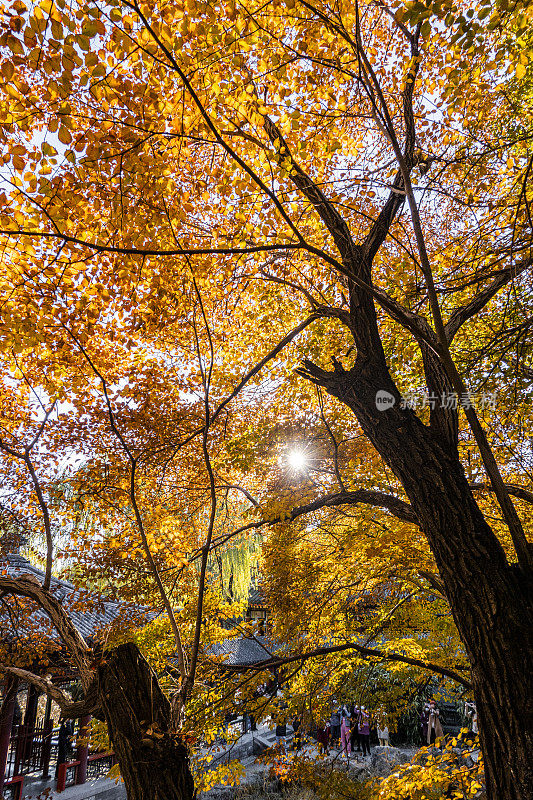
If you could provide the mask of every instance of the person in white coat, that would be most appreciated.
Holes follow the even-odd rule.
[[[377,726],[377,734],[380,746],[389,746],[389,731],[387,725],[384,723],[382,723],[383,727]]]

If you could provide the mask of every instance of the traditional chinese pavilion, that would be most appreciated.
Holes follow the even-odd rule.
[[[22,795],[24,780],[38,776],[45,780],[51,779],[54,771],[57,791],[61,791],[68,783],[83,784],[87,778],[107,773],[113,761],[112,753],[90,754],[86,739],[80,740],[79,734],[87,730],[90,717],[81,718],[75,727],[79,741],[67,727],[58,728],[59,708],[32,684],[26,684],[9,675],[4,681],[2,706],[0,710],[0,797],[18,800]],[[0,609],[0,623],[2,627],[2,644],[7,654],[21,651],[25,637],[42,631],[44,645],[29,667],[33,673],[48,677],[56,686],[76,692],[77,676],[45,614],[39,609],[26,609],[26,614],[18,614],[16,601],[10,605],[5,597]],[[51,590],[68,611],[73,622],[89,645],[96,645],[101,632],[120,621],[125,623],[140,622],[144,612],[98,596],[84,594],[68,581],[52,577]],[[45,573],[17,552],[1,556],[0,573],[13,578],[32,576],[42,584]]]

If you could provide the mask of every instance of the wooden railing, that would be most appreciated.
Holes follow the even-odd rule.
[[[77,769],[81,762],[78,760],[72,760],[74,761],[64,762],[58,765],[57,774],[56,790],[58,793],[63,792],[67,785],[75,785],[77,781]],[[69,772],[73,772],[71,781]]]
[[[89,755],[87,761],[87,779],[92,779],[102,777],[118,762],[114,753],[115,752],[103,752]]]
[[[24,780],[24,775],[18,775],[4,781],[3,788],[3,800],[21,800]]]
[[[62,792],[68,786],[79,784],[78,777],[78,769],[81,763],[80,759],[61,763],[58,767],[56,789],[58,793]],[[113,752],[105,752],[89,755],[87,759],[88,773],[89,778],[101,777],[101,775],[107,773],[116,761],[115,756]],[[97,762],[107,760],[109,763],[105,765],[105,769],[99,771]]]

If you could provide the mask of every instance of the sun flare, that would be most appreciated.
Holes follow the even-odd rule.
[[[303,451],[299,450],[291,450],[288,455],[288,463],[291,468],[296,471],[302,471],[307,467],[308,463],[308,457]]]

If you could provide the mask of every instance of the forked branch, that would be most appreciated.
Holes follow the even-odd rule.
[[[74,701],[62,690],[46,677],[40,676],[32,672],[25,669],[14,667],[5,667],[5,672],[21,680],[34,686],[53,700],[60,708],[62,717],[68,719],[76,719],[85,715],[98,716],[102,713],[95,691],[89,691],[84,699],[79,701]]]

